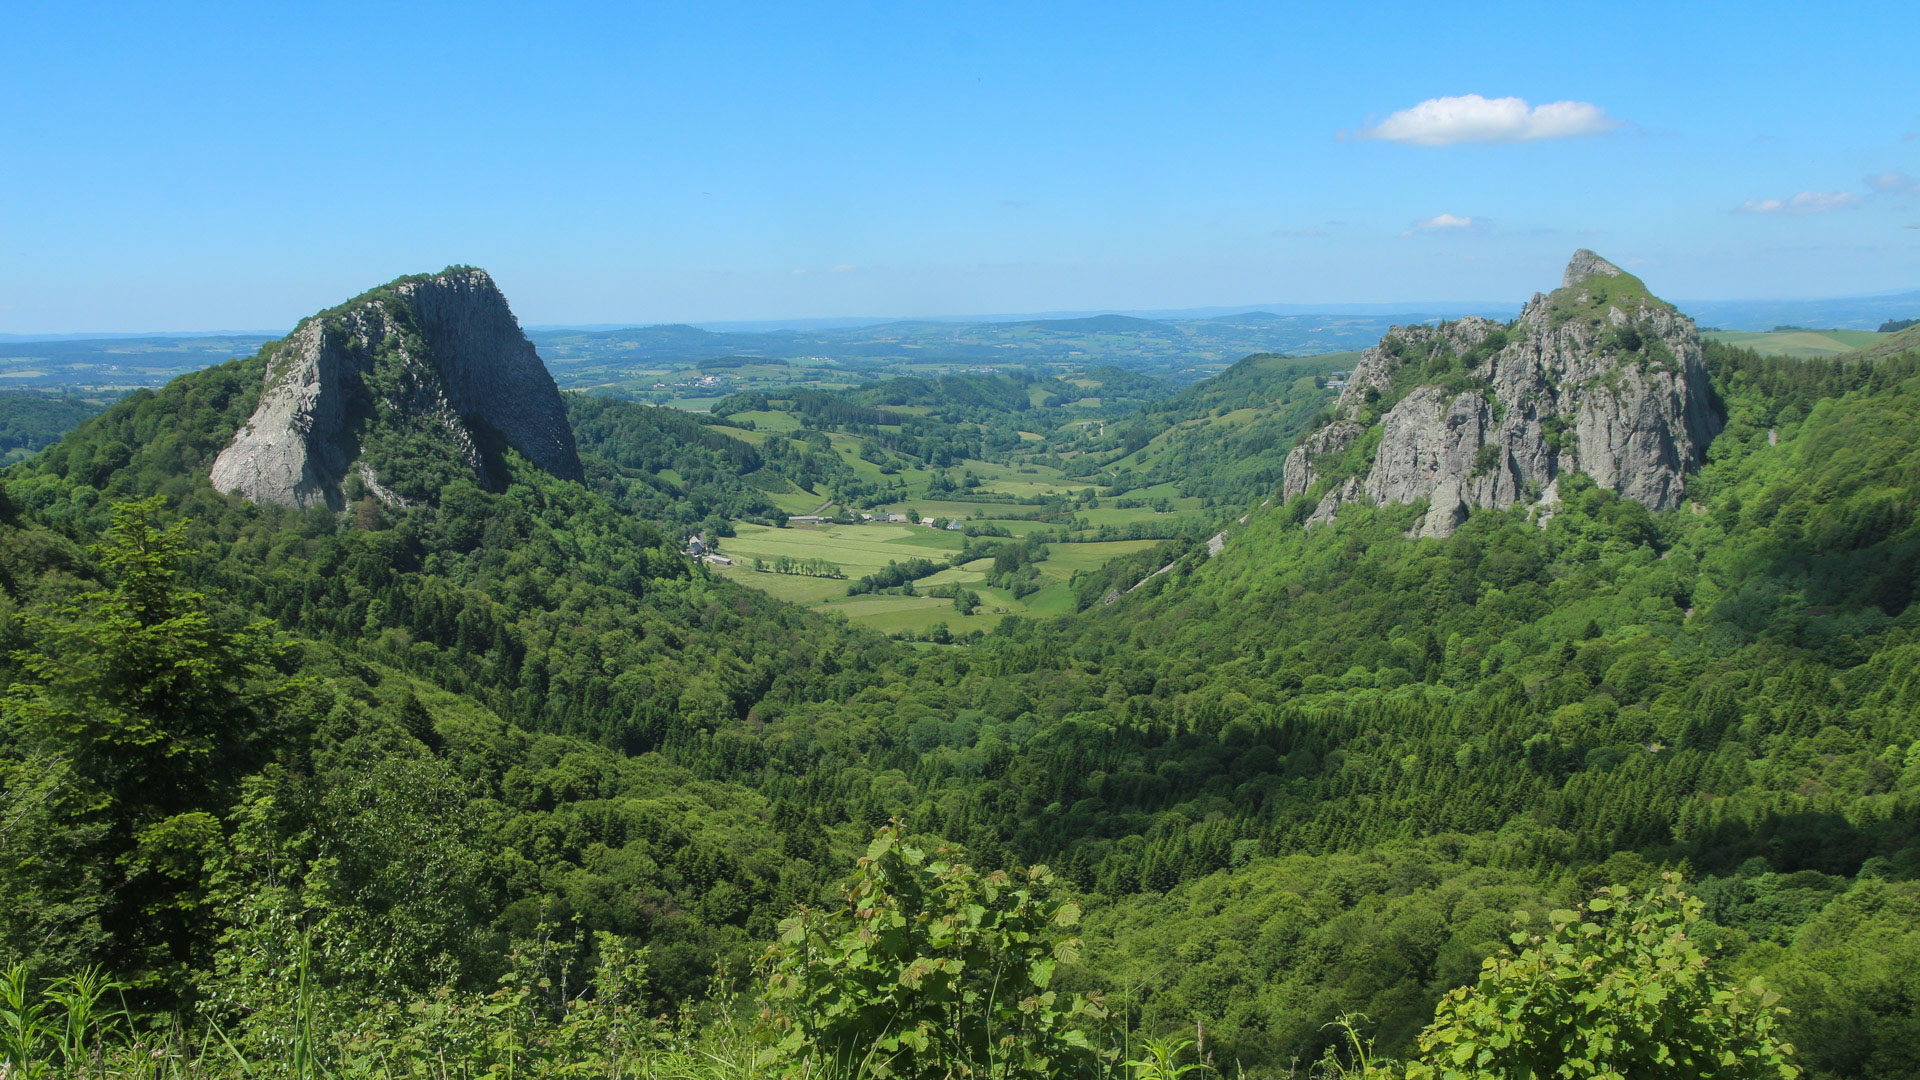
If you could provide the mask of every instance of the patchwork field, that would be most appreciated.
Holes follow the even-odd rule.
[[[943,622],[954,635],[989,629],[1002,615],[1053,617],[1073,610],[1073,596],[1068,584],[1076,571],[1094,570],[1114,557],[1153,546],[1156,540],[1049,544],[1048,558],[1035,565],[1046,587],[1021,598],[986,584],[994,560],[984,557],[942,570],[915,583],[916,595],[876,594],[848,596],[850,583],[889,564],[921,557],[944,563],[960,550],[965,539],[959,532],[896,524],[797,526],[783,529],[738,522],[735,537],[721,539],[719,551],[733,561],[731,566],[714,567],[721,575],[780,599],[840,615],[883,633],[923,636]],[[843,580],[755,570],[756,558],[770,565],[783,556],[796,561],[826,560],[848,575]],[[972,615],[962,615],[951,598],[923,595],[931,590],[958,585],[979,595],[980,603]],[[933,515],[933,503],[918,508]]]

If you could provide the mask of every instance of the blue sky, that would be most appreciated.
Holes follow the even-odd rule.
[[[394,276],[462,261],[491,269],[525,322],[539,324],[1160,308],[1269,302],[1519,299],[1552,285],[1572,249],[1592,246],[1675,298],[1830,296],[1920,287],[1920,70],[1911,61],[1912,4],[1131,5],[578,4],[534,20],[535,4],[16,5],[0,38],[0,332],[287,328],[299,317]]]

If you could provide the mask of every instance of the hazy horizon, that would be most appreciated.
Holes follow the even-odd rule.
[[[1301,301],[1206,305],[1184,308],[1093,308],[1008,312],[923,313],[713,319],[696,321],[665,319],[607,319],[560,323],[541,323],[519,318],[524,329],[535,332],[572,331],[596,332],[683,324],[714,332],[768,332],[786,329],[828,330],[916,322],[991,323],[1081,318],[1115,315],[1155,320],[1192,320],[1258,313],[1282,315],[1418,315],[1456,317],[1461,314],[1517,313],[1528,297],[1505,300]],[[282,327],[220,328],[192,327],[120,329],[67,329],[0,332],[0,340],[16,341],[170,337],[279,336],[289,332],[311,310]],[[1920,297],[1920,286],[1840,296],[1716,297],[1668,298],[1688,314],[1690,305],[1765,304],[1794,305]],[[314,312],[345,297],[316,301]]]

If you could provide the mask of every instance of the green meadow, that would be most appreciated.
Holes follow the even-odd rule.
[[[1795,328],[1763,332],[1706,331],[1702,337],[1753,350],[1762,354],[1799,359],[1823,359],[1872,345],[1888,337],[1873,331],[1833,329],[1816,330]]]
[[[944,562],[961,549],[962,533],[901,524],[826,525],[773,528],[744,522],[736,524],[737,536],[720,540],[720,550],[733,564],[714,568],[723,576],[776,598],[840,615],[879,632],[924,635],[937,623],[946,623],[954,634],[989,628],[1002,616],[1054,617],[1073,611],[1073,597],[1068,585],[1076,572],[1096,570],[1112,558],[1153,546],[1152,540],[1048,544],[1049,557],[1036,565],[1047,586],[1020,599],[986,584],[993,560],[985,557],[945,569],[915,583],[916,595],[879,594],[847,595],[850,583],[891,563],[920,557]],[[756,557],[770,564],[782,556],[797,560],[823,559],[835,564],[848,576],[843,580],[754,570]],[[979,594],[981,604],[971,616],[962,616],[950,598],[925,596],[926,591],[955,584]],[[931,516],[937,512],[933,503],[916,507]],[[1031,527],[1033,522],[1008,522]]]

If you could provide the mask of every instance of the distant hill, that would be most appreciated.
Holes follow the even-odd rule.
[[[1875,336],[1880,339],[1846,354],[1840,358],[1846,360],[1874,359],[1894,356],[1909,352],[1920,352],[1920,325],[1914,325],[1892,334]]]
[[[0,465],[12,464],[56,442],[68,432],[106,407],[107,400],[26,392],[0,393]]]
[[[1187,388],[1167,400],[1148,404],[1119,423],[1109,424],[1111,450],[1086,464],[1116,493],[1172,482],[1181,495],[1233,502],[1257,499],[1277,487],[1287,452],[1338,394],[1328,384],[1332,372],[1353,367],[1360,353],[1348,352],[1301,358],[1265,353],[1247,357],[1221,374]]]
[[[599,387],[718,359],[750,357],[833,364],[852,377],[990,370],[1063,374],[1103,365],[1189,384],[1222,370],[1244,357],[1257,354],[1317,355],[1360,348],[1378,340],[1391,326],[1438,320],[1432,312],[1408,311],[1373,314],[1280,314],[1264,311],[1215,315],[1202,319],[1151,319],[1119,314],[1009,322],[903,321],[855,327],[718,332],[680,325],[639,327],[605,331],[538,330],[528,333],[563,387]]]
[[[1035,321],[1024,325],[1037,329],[1065,332],[1133,332],[1164,331],[1170,328],[1165,323],[1125,315],[1110,314],[1082,318]]]
[[[274,339],[271,334],[248,335],[106,336],[83,339],[71,338],[30,340],[0,338],[0,386],[9,389],[118,389],[160,385],[180,375],[256,351],[261,344]]]
[[[1803,300],[1685,300],[1677,302],[1702,325],[1733,331],[1766,331],[1778,326],[1788,325],[1872,331],[1889,319],[1908,317],[1920,310],[1920,289],[1872,296]]]

